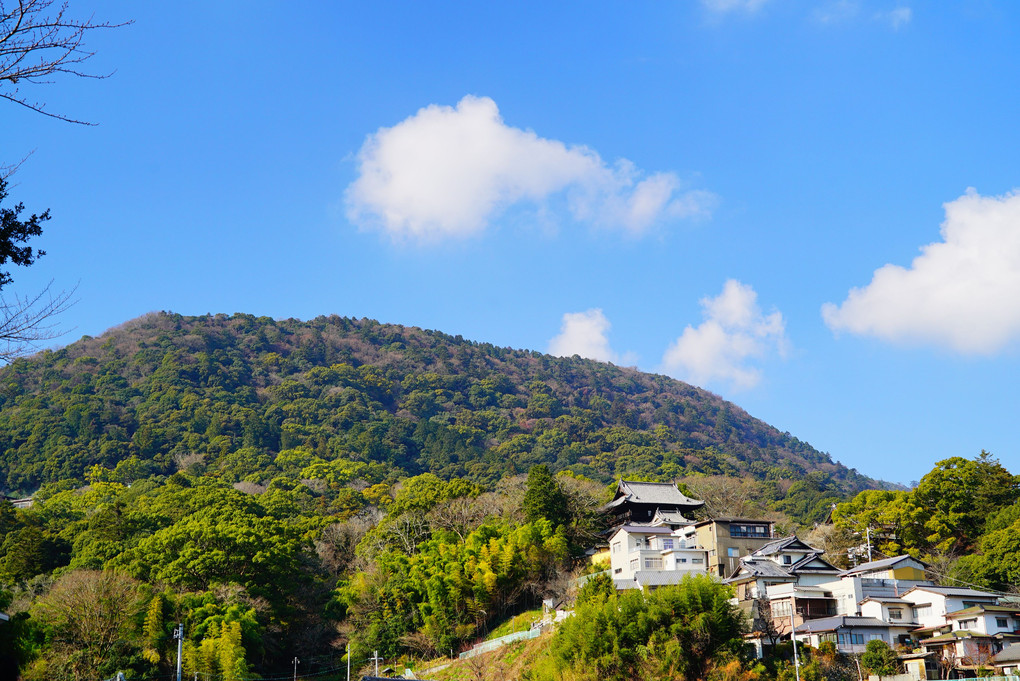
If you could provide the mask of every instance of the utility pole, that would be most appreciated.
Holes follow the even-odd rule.
[[[793,645],[796,680],[800,681],[799,666],[799,656],[797,648],[797,642],[795,634],[795,627],[796,629],[795,618],[796,609],[795,600],[795,591],[791,591],[791,640]]]
[[[350,644],[348,640],[347,647],[347,681],[350,681],[350,671],[351,659]]]
[[[369,658],[374,661],[375,665],[375,676],[378,677],[379,673],[379,662],[384,659],[378,656],[378,652],[376,649],[374,652],[373,658]]]
[[[299,658],[295,656],[293,659],[293,663],[294,669],[293,677],[294,681],[297,681],[297,666],[300,662]]]
[[[174,638],[177,639],[177,655],[176,678],[177,681],[181,681],[182,677],[182,650],[184,634],[184,624],[179,622],[177,627],[174,631]]]
[[[868,562],[872,562],[872,547],[870,533],[870,525],[866,529],[867,544],[868,554]]]

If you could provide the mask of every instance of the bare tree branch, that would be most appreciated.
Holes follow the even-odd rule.
[[[9,362],[18,357],[23,356],[39,349],[39,343],[62,336],[67,331],[60,331],[53,318],[67,310],[76,302],[73,298],[78,286],[68,290],[52,291],[52,281],[33,297],[23,297],[16,294],[9,296],[0,295],[0,361]]]
[[[85,34],[97,29],[120,27],[131,23],[96,22],[92,17],[81,21],[67,16],[68,2],[54,6],[54,0],[0,0],[0,97],[47,116],[68,122],[87,125],[91,123],[48,111],[45,103],[31,99],[20,91],[19,83],[40,84],[53,83],[52,77],[62,74],[85,78],[104,79],[113,74],[97,74],[84,71],[82,65],[95,54],[84,47]]]

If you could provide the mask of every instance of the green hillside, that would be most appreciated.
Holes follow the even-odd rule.
[[[15,362],[0,372],[0,490],[15,495],[32,493],[44,485],[81,483],[94,464],[117,470],[123,479],[184,471],[261,484],[277,475],[279,452],[307,448],[323,462],[342,460],[384,465],[387,477],[433,472],[442,478],[465,477],[487,486],[543,462],[556,471],[567,469],[604,483],[621,476],[668,479],[693,474],[748,476],[770,484],[774,498],[785,496],[792,481],[806,481],[821,496],[845,497],[877,483],[708,392],[669,378],[578,358],[560,358],[473,342],[434,331],[331,316],[304,322],[239,314],[194,317],[155,312],[95,337]],[[828,506],[808,504],[799,515],[816,515]]]

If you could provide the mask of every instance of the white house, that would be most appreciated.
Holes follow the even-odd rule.
[[[869,617],[837,616],[825,618],[809,620],[796,627],[796,639],[815,647],[825,641],[830,641],[836,645],[839,652],[847,654],[863,653],[869,640],[882,640],[894,647],[896,636],[904,629],[878,619]]]
[[[960,610],[951,612],[946,614],[947,623],[951,624],[953,630],[961,630],[972,631],[987,635],[1010,634],[1016,634],[1020,629],[1020,607],[1016,606],[986,604],[982,603]]]
[[[614,581],[620,589],[646,586],[653,587],[678,583],[685,574],[705,573],[707,565],[707,550],[698,547],[693,534],[688,532],[686,527],[673,528],[666,526],[623,525],[610,539],[610,564]]]
[[[832,594],[836,614],[850,616],[864,616],[861,605],[868,599],[897,599],[915,587],[932,584],[924,578],[924,563],[906,555],[866,563],[842,572],[839,579],[819,585]],[[903,617],[912,621],[917,621],[912,610],[909,614],[904,612]],[[868,616],[875,616],[873,609]],[[912,604],[903,607],[913,608]]]
[[[944,626],[947,621],[945,615],[979,605],[995,605],[999,598],[994,594],[967,588],[926,585],[918,585],[908,590],[900,596],[903,600],[910,603],[913,610],[914,618],[922,628],[934,628]]]

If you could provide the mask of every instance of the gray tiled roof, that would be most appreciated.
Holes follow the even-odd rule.
[[[808,554],[799,560],[790,567],[790,573],[814,572],[829,573],[836,575],[842,573],[839,569],[829,563],[823,557],[822,551]],[[820,561],[825,566],[811,566],[810,564],[815,561]]]
[[[697,508],[703,506],[705,502],[688,497],[682,493],[674,483],[655,483],[620,480],[617,494],[625,497],[633,503],[656,504],[667,506],[685,506]]]
[[[661,586],[678,584],[691,572],[676,570],[664,570],[660,571],[638,571],[634,573],[634,578],[637,583],[642,586]]]
[[[845,575],[850,575],[885,569],[905,560],[913,560],[923,565],[924,563],[908,555],[900,556],[869,562],[850,569],[844,572]]]
[[[619,528],[632,534],[651,534],[668,535],[672,534],[672,530],[667,527],[644,525],[627,524]]]
[[[916,586],[910,589],[907,593],[915,590],[926,591],[952,597],[972,597],[995,598],[995,594],[962,587],[949,587],[930,585]]]
[[[652,525],[662,525],[666,524],[673,525],[689,525],[693,522],[686,518],[678,511],[663,511],[658,508],[652,521]]]
[[[759,577],[769,577],[792,578],[788,571],[783,568],[772,561],[767,560],[742,560],[739,568],[747,572],[750,576]]]
[[[1020,662],[1020,643],[1014,643],[1006,647],[991,659],[993,663]]]
[[[795,536],[788,537],[775,540],[764,545],[753,552],[754,555],[771,555],[786,550],[792,550],[787,547],[796,544],[801,544],[804,548],[799,550],[805,550],[820,553],[817,549],[809,546],[800,540]]]

